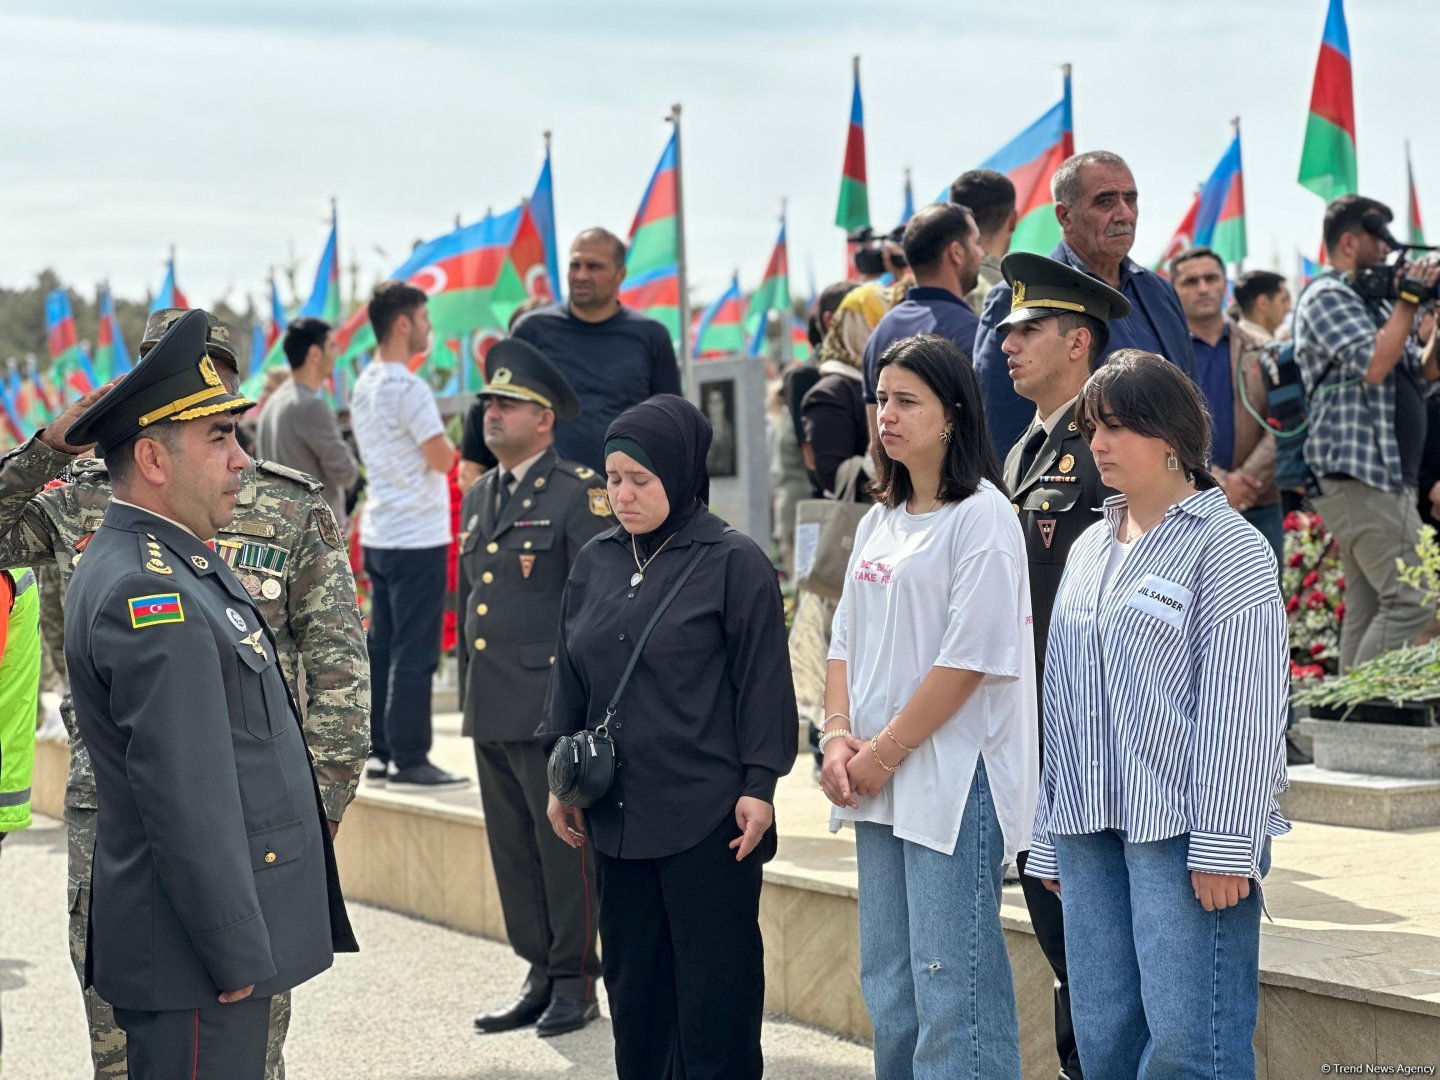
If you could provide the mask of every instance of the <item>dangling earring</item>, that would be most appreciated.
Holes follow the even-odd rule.
[[[1166,469],[1169,471],[1179,471],[1179,465],[1178,459],[1174,451],[1168,453],[1166,460]]]
[[[948,428],[942,432],[940,437],[943,442],[948,445],[952,441],[953,435],[953,431]]]

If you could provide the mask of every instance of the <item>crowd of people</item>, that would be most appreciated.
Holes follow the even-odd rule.
[[[668,332],[618,302],[626,245],[597,227],[571,245],[566,304],[528,305],[485,358],[485,387],[453,433],[409,361],[430,339],[426,293],[399,281],[377,286],[368,308],[378,347],[340,421],[319,393],[337,359],[334,328],[301,318],[285,334],[290,373],[256,404],[242,396],[228,328],[202,312],[155,312],[133,373],[84,397],[0,462],[0,707],[0,833],[26,826],[33,725],[5,719],[36,708],[35,567],[57,568],[65,595],[71,953],[84,992],[96,1077],[173,1077],[203,1061],[215,1077],[282,1078],[291,991],[357,945],[346,917],[331,844],[359,782],[419,793],[470,784],[432,762],[432,690],[451,593],[465,735],[471,738],[508,941],[529,969],[516,997],[473,1018],[480,1035],[529,1027],[550,1038],[593,1022],[604,978],[622,1080],[760,1077],[764,970],[759,908],[763,865],[776,853],[775,787],[795,763],[800,718],[811,720],[814,773],[836,829],[853,827],[859,879],[860,976],[881,1078],[1019,1077],[1019,1021],[999,907],[1007,869],[1015,870],[1055,984],[1055,1063],[1060,1077],[1253,1077],[1261,895],[1289,762],[1288,636],[1278,584],[1285,503],[1310,497],[1340,541],[1347,574],[1344,668],[1411,641],[1430,614],[1396,573],[1418,534],[1429,391],[1440,373],[1429,303],[1440,266],[1405,261],[1384,274],[1389,208],[1349,195],[1326,208],[1328,271],[1293,301],[1281,275],[1254,270],[1235,281],[1211,249],[1180,251],[1160,276],[1129,259],[1139,205],[1135,177],[1119,155],[1094,151],[1067,159],[1052,183],[1063,241],[1049,257],[1007,252],[1017,219],[1014,188],[1000,173],[973,170],[893,237],[858,247],[855,280],[826,287],[809,317],[814,358],[779,374],[771,411],[773,462],[776,559],[709,510],[713,423],[684,396]],[[866,504],[837,596],[806,589],[793,526],[802,497]],[[1307,492],[1276,465],[1303,440],[1274,422],[1278,339],[1290,339],[1303,382]],[[363,619],[346,537],[354,518],[369,619]],[[802,582],[788,628],[781,579]]]

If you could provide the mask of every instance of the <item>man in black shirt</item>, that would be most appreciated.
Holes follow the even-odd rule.
[[[656,394],[681,394],[678,365],[668,331],[660,322],[623,307],[617,298],[625,275],[625,245],[618,237],[602,228],[591,228],[578,235],[571,248],[567,276],[569,300],[528,314],[515,325],[513,336],[539,348],[573,386],[582,406],[579,417],[556,425],[556,449],[560,456],[604,472],[603,437],[609,423],[627,408]]]

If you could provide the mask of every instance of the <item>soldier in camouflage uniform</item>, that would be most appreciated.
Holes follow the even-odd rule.
[[[42,642],[42,667],[41,688],[63,695],[68,694],[68,678],[64,655],[64,624],[63,609],[64,581],[57,567],[49,564],[35,568],[40,602],[40,630]]]
[[[369,750],[369,667],[352,574],[335,517],[320,495],[321,485],[307,475],[258,460],[246,474],[232,523],[215,538],[216,550],[234,570],[273,630],[282,671],[296,701],[301,701],[299,670],[303,668],[306,697],[303,727],[332,834],[353,794]],[[54,561],[67,586],[73,566],[104,516],[112,490],[103,460],[77,457],[61,440],[70,425],[99,392],[70,407],[52,426],[0,459],[0,568]],[[71,737],[71,766],[66,795],[71,955],[82,981],[97,806],[93,774],[67,698],[61,709]],[[109,1007],[91,988],[85,992],[96,1078],[126,1078],[125,1039]],[[284,1080],[282,1048],[290,1017],[289,993],[273,997],[265,1080]],[[220,377],[232,387],[239,380],[227,328],[212,317],[208,349]],[[151,314],[140,349],[142,356],[183,312],[173,308]],[[64,472],[71,482],[46,490],[46,485]]]

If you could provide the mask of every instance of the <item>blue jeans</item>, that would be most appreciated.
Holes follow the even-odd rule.
[[[432,683],[439,659],[445,600],[448,545],[422,549],[364,549],[364,567],[371,584],[371,625],[366,638],[372,685],[371,737],[372,754],[403,769],[427,763],[432,743]]]
[[[859,884],[861,984],[874,1030],[876,1080],[1020,1080],[1017,1007],[999,908],[1003,877],[1004,842],[981,760],[971,786],[955,851],[951,856],[895,837],[889,826],[863,822],[855,823]]]
[[[1258,1012],[1258,960],[1261,895],[1253,881],[1249,896],[1234,907],[1207,913],[1195,898],[1187,863],[1189,837],[1185,834],[1157,842],[1130,843],[1117,831],[1054,836],[1062,893],[1073,1021],[1086,1080],[1254,1080],[1253,1038]],[[1261,861],[1262,874],[1269,868],[1268,843]]]

